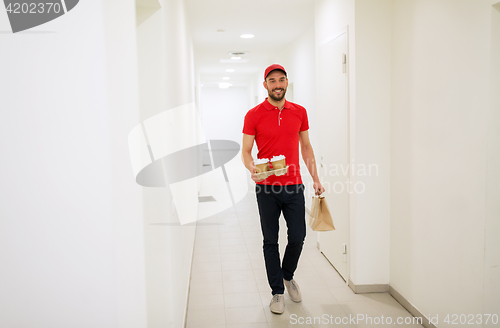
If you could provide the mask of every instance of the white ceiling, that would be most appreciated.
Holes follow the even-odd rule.
[[[244,85],[259,72],[263,72],[266,67],[271,64],[272,58],[314,24],[314,0],[185,0],[188,21],[193,37],[195,60],[197,71],[204,86],[217,86],[219,82],[224,82],[221,78],[227,76],[231,78],[229,82],[236,86]],[[223,63],[219,61],[231,59],[228,53],[234,51],[248,51],[247,55],[241,56],[245,63]],[[239,36],[246,33],[255,34],[255,39],[243,39]],[[228,68],[236,69],[234,73],[225,73]],[[220,28],[226,32],[217,32]]]

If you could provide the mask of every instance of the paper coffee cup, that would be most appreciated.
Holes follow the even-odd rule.
[[[273,168],[273,170],[283,169],[286,168],[286,163],[285,156],[281,155],[279,156],[275,156],[271,159],[271,163]]]
[[[254,163],[256,166],[257,173],[261,173],[269,171],[269,159],[265,158],[261,159],[258,159],[254,161]]]

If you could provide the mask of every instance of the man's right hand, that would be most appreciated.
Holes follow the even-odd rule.
[[[242,160],[245,166],[249,171],[251,174],[251,179],[255,182],[259,182],[265,180],[263,179],[258,178],[256,174],[257,170],[252,157],[251,152],[253,145],[255,137],[256,136],[252,135],[243,134],[242,151]]]
[[[255,165],[252,165],[251,177],[253,181],[258,182],[262,181],[265,179],[261,179],[257,176],[256,172],[257,172]]]

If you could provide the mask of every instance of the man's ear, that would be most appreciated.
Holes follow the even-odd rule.
[[[263,83],[264,88],[267,90],[267,83],[265,80]]]

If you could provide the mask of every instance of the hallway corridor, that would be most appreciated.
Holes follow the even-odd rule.
[[[304,297],[301,303],[293,303],[285,291],[285,312],[281,315],[272,314],[269,309],[271,295],[266,275],[262,250],[262,239],[253,182],[248,182],[252,184],[249,193],[237,206],[205,220],[198,221],[196,235],[187,314],[187,328],[273,328],[296,327],[383,327],[388,325],[362,322],[355,324],[335,324],[335,317],[345,318],[354,317],[360,314],[374,319],[392,317],[393,325],[399,317],[413,317],[387,293],[355,294],[352,291],[316,247],[317,233],[308,228],[305,244],[295,276]],[[286,246],[286,229],[285,220],[280,218],[280,255]],[[309,316],[313,321],[315,316],[321,318],[324,314],[334,317],[330,323],[298,324],[306,321]],[[423,327],[417,324],[407,325],[402,324],[397,326],[410,327]]]

